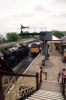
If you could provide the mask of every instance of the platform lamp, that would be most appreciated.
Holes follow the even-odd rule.
[[[43,34],[42,37],[42,66],[45,66],[45,41],[44,36],[45,38],[46,32],[45,34],[46,30],[46,27],[44,27],[45,29],[45,32],[42,32],[40,33]],[[42,29],[42,31],[43,31],[43,30]]]
[[[45,66],[45,48],[44,50],[45,46],[45,41],[42,41],[42,66]],[[44,36],[43,37],[44,39]]]

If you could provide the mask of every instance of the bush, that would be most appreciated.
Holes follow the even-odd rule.
[[[0,47],[0,52],[1,52],[6,48],[11,48],[13,46],[11,45],[7,46]]]

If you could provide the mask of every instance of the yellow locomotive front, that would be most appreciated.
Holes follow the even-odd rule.
[[[40,45],[38,44],[34,44],[36,43],[32,44],[30,50],[31,54],[34,54],[32,55],[37,54],[40,52]]]

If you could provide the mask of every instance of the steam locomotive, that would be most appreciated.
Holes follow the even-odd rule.
[[[19,43],[21,44],[16,44],[11,48],[10,49],[4,48],[6,49],[2,52],[4,56],[4,58],[3,58],[6,63],[11,67],[16,64],[18,63],[16,62],[18,62],[26,55],[28,55],[29,51],[29,49],[28,44],[24,43],[23,44]]]

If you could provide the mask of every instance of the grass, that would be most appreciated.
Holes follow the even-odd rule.
[[[29,40],[27,39],[24,39],[14,42],[5,43],[0,45],[0,52],[1,52],[6,48],[10,48],[15,44],[23,43],[24,42]]]

